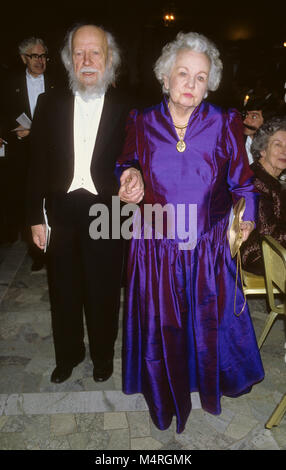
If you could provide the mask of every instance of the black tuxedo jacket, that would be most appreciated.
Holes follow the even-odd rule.
[[[53,92],[44,94],[39,97],[34,117],[30,136],[31,144],[31,163],[28,187],[28,223],[32,225],[41,224],[43,220],[42,202],[45,197],[48,206],[52,212],[53,202],[56,197],[67,193],[72,181],[74,173],[74,142],[73,129],[74,107],[74,97],[71,92],[54,90]],[[111,202],[111,196],[118,194],[118,183],[114,173],[116,161],[120,154],[124,141],[126,120],[131,107],[127,98],[112,87],[106,93],[91,164],[91,175],[101,200],[107,203]]]
[[[3,135],[9,141],[15,137],[15,134],[11,130],[19,126],[16,120],[23,112],[32,120],[31,111],[29,101],[26,77],[26,70],[19,74],[9,77],[3,85],[3,89],[1,90],[3,111],[2,117],[1,128]],[[45,92],[54,88],[54,83],[49,76],[45,72],[44,76],[45,86]]]

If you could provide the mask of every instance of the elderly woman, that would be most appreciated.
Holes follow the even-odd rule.
[[[255,160],[251,167],[255,175],[254,184],[260,195],[257,225],[255,229],[250,235],[246,242],[241,246],[242,261],[244,269],[258,275],[264,274],[264,267],[261,246],[261,237],[264,235],[270,235],[280,243],[286,247],[286,192],[278,178],[282,172],[286,167],[286,118],[272,118],[260,127],[254,137],[251,150]]]
[[[221,412],[220,400],[222,395],[233,397],[250,391],[252,385],[261,380],[264,374],[249,313],[247,306],[240,316],[234,315],[234,301],[236,262],[231,257],[227,234],[231,208],[241,197],[245,198],[246,208],[241,228],[245,240],[253,226],[256,208],[256,198],[244,146],[242,124],[239,114],[235,110],[225,111],[205,101],[208,90],[215,90],[219,85],[222,69],[218,50],[207,38],[196,33],[179,34],[175,41],[165,46],[155,66],[155,73],[163,87],[164,98],[161,103],[142,112],[132,111],[128,124],[128,132],[122,156],[117,165],[122,170],[120,196],[126,202],[142,200],[142,190],[135,181],[141,171],[145,188],[139,216],[135,213],[134,224],[138,224],[138,219],[142,220],[141,234],[137,232],[131,241],[128,264],[123,361],[123,389],[126,394],[142,393],[147,401],[152,419],[159,430],[168,428],[175,414],[177,418],[177,432],[183,431],[191,409],[191,392],[199,392],[203,409],[216,415]],[[161,224],[155,224],[149,208],[163,207]],[[237,310],[242,306],[243,296],[239,285],[237,296]],[[168,222],[169,212],[175,216]]]

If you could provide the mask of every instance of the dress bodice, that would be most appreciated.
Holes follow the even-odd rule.
[[[132,111],[128,127],[128,135],[121,163],[139,164],[144,178],[145,186],[144,204],[172,204],[175,208],[183,203],[187,208],[189,204],[197,206],[197,223],[198,235],[205,233],[220,220],[228,214],[232,205],[243,195],[246,199],[246,205],[245,220],[254,220],[255,214],[255,196],[253,192],[252,175],[248,162],[243,139],[242,124],[239,113],[235,110],[224,111],[219,107],[203,102],[195,109],[190,118],[185,135],[186,151],[179,153],[176,148],[178,138],[165,98],[162,103],[146,110],[142,113]]]

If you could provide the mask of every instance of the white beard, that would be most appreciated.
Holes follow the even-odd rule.
[[[114,77],[113,70],[108,68],[106,68],[103,74],[97,70],[93,68],[87,67],[83,67],[80,71],[90,71],[98,73],[98,77],[96,83],[92,85],[85,84],[79,81],[75,74],[73,69],[69,71],[69,81],[70,87],[73,93],[74,94],[78,93],[83,100],[87,101],[91,99],[97,98],[103,95],[106,91],[109,86],[112,82]]]

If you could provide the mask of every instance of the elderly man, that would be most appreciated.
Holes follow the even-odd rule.
[[[69,75],[70,89],[61,94],[55,92],[40,97],[31,133],[32,162],[29,189],[29,219],[35,244],[43,250],[46,242],[46,234],[42,211],[44,198],[51,232],[49,250],[49,269],[52,322],[55,349],[56,365],[51,377],[52,382],[59,383],[68,379],[72,373],[73,368],[85,358],[84,329],[84,315],[88,335],[90,356],[94,364],[93,375],[95,381],[106,381],[113,372],[114,345],[117,334],[123,252],[123,239],[108,236],[96,239],[89,232],[92,220],[89,209],[96,204],[105,205],[112,221],[112,197],[118,193],[118,183],[114,175],[115,162],[120,153],[123,142],[126,118],[130,109],[125,96],[121,96],[114,86],[117,70],[120,60],[118,49],[112,36],[101,28],[93,25],[81,25],[73,29],[68,35],[62,53],[62,58]],[[136,169],[130,181],[136,183]]]
[[[20,234],[25,237],[24,231],[25,223],[25,193],[27,174],[29,162],[29,146],[30,122],[32,122],[38,96],[54,86],[46,73],[47,56],[48,50],[42,39],[31,37],[21,42],[19,46],[19,53],[25,68],[20,74],[9,78],[1,91],[2,95],[1,102],[3,106],[2,110],[1,127],[1,134],[0,145],[3,141],[8,142],[5,149],[8,163],[8,176],[7,187],[9,203],[8,220],[10,234],[8,238],[12,241],[16,240]],[[41,268],[43,264],[43,259],[40,251],[35,249],[30,252],[33,259],[32,270],[37,270]]]

